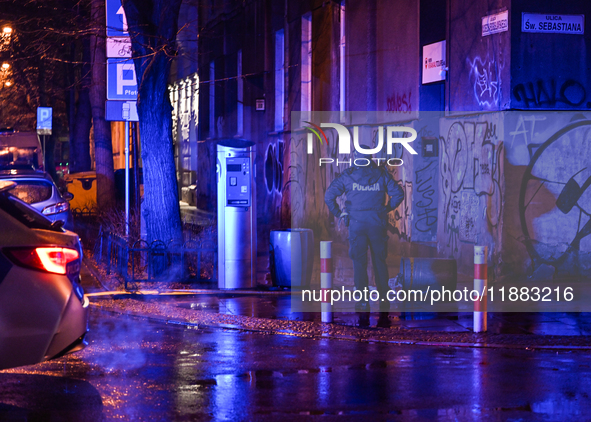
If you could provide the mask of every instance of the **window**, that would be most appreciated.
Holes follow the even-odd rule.
[[[237,129],[236,136],[239,137],[243,136],[244,127],[243,124],[243,89],[242,66],[242,50],[239,50],[237,56]]]
[[[282,131],[284,122],[285,87],[284,66],[284,30],[282,29],[275,33],[275,122],[274,127],[275,131]]]
[[[302,121],[310,120],[310,114],[312,107],[312,36],[311,13],[307,13],[302,16],[301,25],[301,72],[300,76],[301,80],[301,104],[300,108]]]
[[[28,181],[14,180],[18,184],[9,192],[28,204],[32,204],[45,201],[51,198],[53,191],[53,186],[50,182],[27,180]]]
[[[215,118],[215,64],[212,60],[210,63],[209,81],[210,79],[209,86],[209,135],[211,138],[215,138],[216,131]]]
[[[345,121],[346,99],[346,79],[345,56],[346,37],[345,36],[345,0],[342,0],[340,7],[340,32],[339,55],[339,93],[340,115],[341,122]]]

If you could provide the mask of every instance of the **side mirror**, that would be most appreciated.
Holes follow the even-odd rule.
[[[65,200],[70,201],[74,198],[74,195],[71,193],[67,191],[68,192],[66,192],[62,195]]]
[[[58,228],[58,229],[63,227],[65,223],[65,221],[61,220],[55,220],[57,221],[53,221],[51,225],[52,228]]]

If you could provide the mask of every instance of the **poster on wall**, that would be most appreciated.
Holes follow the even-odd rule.
[[[423,46],[422,84],[424,84],[436,82],[445,80],[447,68],[445,59],[446,53],[446,43],[444,39],[443,41]]]

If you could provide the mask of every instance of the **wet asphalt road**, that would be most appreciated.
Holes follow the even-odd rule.
[[[398,345],[339,340],[323,340],[216,329],[197,329],[92,310],[90,345],[83,351],[55,361],[0,372],[0,421],[86,421],[127,420],[131,421],[270,420],[437,420],[441,421],[462,420],[588,420],[591,409],[591,354],[584,352],[557,352],[502,349],[442,348]]]

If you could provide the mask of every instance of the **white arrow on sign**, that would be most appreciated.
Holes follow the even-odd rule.
[[[124,32],[128,32],[128,27],[125,12],[123,8],[123,6],[121,6],[118,10],[116,14],[118,15],[122,15],[123,29]]]

